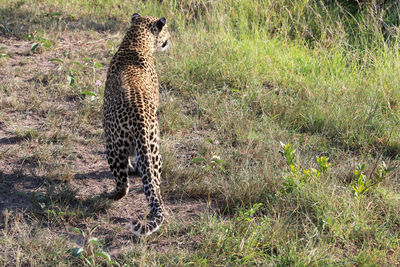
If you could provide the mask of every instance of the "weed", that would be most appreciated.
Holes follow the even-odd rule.
[[[39,132],[37,129],[33,128],[29,128],[23,131],[19,129],[16,130],[15,133],[17,137],[24,138],[26,140],[31,141],[38,138],[40,133]]]
[[[203,166],[206,172],[208,172],[217,168],[218,169],[224,173],[226,173],[226,171],[224,167],[223,168],[224,161],[220,159],[220,157],[216,155],[213,155],[211,158],[207,159],[200,157],[193,158],[192,161],[194,163],[199,162],[203,162],[204,165]]]
[[[388,174],[396,168],[388,168],[383,161],[368,177],[365,173],[365,164],[358,164],[356,169],[354,172],[354,176],[355,180],[352,186],[354,193],[357,198],[361,198],[365,194],[370,191],[380,183],[384,181]]]
[[[71,228],[71,230],[80,235],[83,239],[83,246],[71,248],[67,251],[74,257],[79,257],[83,262],[89,266],[98,266],[99,262],[96,258],[101,258],[106,260],[106,262],[114,266],[121,266],[118,262],[112,260],[109,254],[105,252],[102,248],[104,240],[92,236],[94,232],[98,226],[96,226],[91,229],[89,229],[87,233],[75,227]]]
[[[328,162],[329,158],[321,156],[322,157],[316,157],[317,164],[319,170],[313,168],[307,169],[303,169],[295,163],[295,151],[289,143],[285,144],[280,141],[282,149],[280,152],[283,156],[285,158],[286,162],[289,167],[289,172],[286,178],[286,181],[282,185],[286,188],[281,190],[281,192],[291,193],[294,189],[300,185],[303,185],[311,180],[318,180],[321,175],[326,175],[330,168],[331,164]]]
[[[319,171],[324,174],[325,174],[330,170],[331,164],[332,163],[328,163],[329,158],[328,157],[320,156],[322,157],[317,157],[316,159],[319,167]]]
[[[53,44],[51,41],[39,36],[40,35],[36,32],[33,33],[25,37],[25,39],[31,41],[35,41],[32,45],[30,49],[31,52],[35,52],[39,50],[39,48],[43,48],[42,47],[49,49],[51,48]],[[43,51],[38,51],[41,52]]]
[[[295,164],[295,151],[290,144],[291,143],[286,143],[280,142],[282,149],[280,152],[282,154],[286,161],[287,165],[291,168],[293,168]]]
[[[209,264],[219,262],[219,260],[212,258],[213,254],[222,254],[227,255],[227,263],[237,265],[255,264],[260,263],[262,258],[266,257],[266,252],[269,253],[270,245],[266,238],[266,233],[271,232],[271,220],[265,216],[258,217],[257,214],[262,206],[262,203],[258,203],[253,205],[250,209],[240,209],[235,221],[228,222],[221,221],[214,217],[210,218],[210,223],[215,230],[210,233],[211,235],[205,241],[208,247],[204,247],[207,249],[204,253],[211,253],[205,256]]]

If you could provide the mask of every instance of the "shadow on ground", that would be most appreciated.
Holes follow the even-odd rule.
[[[12,136],[14,137],[10,137],[0,138],[0,145],[6,145],[15,144],[19,143],[24,140],[24,138],[17,136]]]
[[[29,192],[34,192],[43,187],[43,177],[36,177],[18,174],[19,173],[10,174],[6,174],[0,171],[0,213],[2,213],[5,209],[12,210],[23,210],[29,208],[31,205],[31,201],[29,197]]]
[[[6,209],[10,211],[27,211],[40,214],[45,210],[53,209],[56,210],[69,210],[80,209],[89,216],[94,215],[94,212],[103,211],[110,205],[104,194],[93,194],[83,199],[78,197],[78,189],[74,188],[71,184],[60,181],[49,181],[47,178],[16,173],[8,174],[0,171],[0,214]],[[81,177],[93,176],[93,174],[82,174]]]

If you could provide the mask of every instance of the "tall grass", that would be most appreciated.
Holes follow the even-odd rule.
[[[319,2],[299,1],[276,4],[276,1],[265,1],[261,3],[233,1],[206,2],[209,6],[199,0],[196,6],[203,17],[194,20],[194,30],[185,28],[180,30],[174,52],[178,57],[174,67],[169,66],[165,78],[175,81],[176,86],[189,79],[193,83],[187,87],[200,86],[200,90],[221,90],[225,88],[238,90],[238,96],[248,102],[249,96],[258,97],[264,108],[262,115],[273,117],[285,127],[296,131],[322,134],[334,143],[350,149],[357,149],[378,147],[394,157],[399,151],[399,137],[398,108],[399,92],[397,88],[399,81],[399,45],[396,35],[391,35],[380,27],[381,23],[371,10],[355,17],[347,11],[334,5],[325,5]],[[186,70],[178,76],[182,79],[174,79],[182,69]]]

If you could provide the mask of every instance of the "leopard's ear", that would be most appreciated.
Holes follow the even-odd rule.
[[[166,22],[166,21],[165,17],[162,17],[162,18],[156,21],[156,25],[159,31],[161,31],[164,26],[165,26]]]
[[[135,23],[134,22],[137,18],[141,16],[140,14],[136,13],[134,13],[131,18],[131,23]]]

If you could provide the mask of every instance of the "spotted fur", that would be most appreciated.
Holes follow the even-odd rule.
[[[145,195],[150,205],[150,212],[147,217],[146,225],[136,222],[132,224],[132,229],[135,235],[148,235],[158,230],[164,220],[164,208],[160,190],[161,158],[159,150],[159,131],[157,113],[159,98],[158,83],[153,54],[157,50],[164,50],[169,44],[170,37],[167,27],[165,18],[145,17],[135,13],[132,17],[132,22],[118,50],[112,58],[108,71],[104,99],[104,118],[103,122],[106,142],[107,159],[116,182],[116,189],[108,197],[115,200],[121,199],[128,193],[129,187],[128,172],[129,168],[136,169],[141,176]]]

